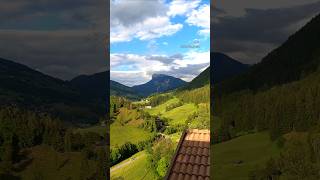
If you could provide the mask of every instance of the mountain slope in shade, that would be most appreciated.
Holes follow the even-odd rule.
[[[211,53],[210,62],[210,63],[213,68],[212,72],[210,73],[210,67],[209,67],[202,72],[189,83],[184,87],[181,89],[193,89],[201,87],[206,85],[210,83],[210,75],[213,83],[217,83],[229,78],[233,77],[246,71],[249,67],[249,65],[243,64],[231,58],[224,54],[220,53]]]
[[[131,88],[115,81],[111,80],[110,81],[110,95],[119,96],[121,96],[126,97],[130,99],[139,99],[140,97],[137,92],[136,92]]]
[[[76,123],[94,123],[98,121],[98,118],[104,114],[104,104],[99,103],[83,94],[76,89],[70,86],[68,82],[54,78],[34,70],[24,65],[0,58],[0,105],[4,106],[9,105],[15,105],[30,109],[34,109],[52,114],[63,120],[70,121]]]
[[[178,88],[183,86],[187,83],[185,81],[181,80],[181,79],[166,75],[160,74],[154,74],[149,82],[146,83],[141,85],[133,86],[132,89],[143,96],[148,96],[154,93],[159,93]]]
[[[214,52],[216,53],[211,53],[211,61],[213,68],[213,83],[218,83],[224,80],[235,76],[236,75],[241,74],[241,73],[246,71],[249,67],[249,65],[241,63],[222,53],[220,53]]]
[[[15,97],[22,102],[27,100],[31,103],[39,103],[43,100],[49,103],[54,101],[58,101],[63,99],[67,101],[74,101],[80,94],[73,89],[69,87],[67,83],[63,81],[49,76],[41,73],[30,68],[26,66],[15,62],[0,58],[0,78],[1,84],[0,86],[1,92],[5,92],[10,94]]]
[[[98,99],[105,101],[106,98],[108,93],[108,88],[110,88],[110,95],[128,97],[126,98],[133,99],[138,99],[139,97],[135,91],[129,87],[126,86],[115,81],[109,80],[109,71],[105,71],[105,72],[98,73],[91,75],[81,75],[71,80],[70,83],[74,88],[76,88],[84,94],[85,94],[90,97]]]
[[[253,66],[245,73],[230,80],[221,83],[215,88],[217,88],[216,92],[220,94],[226,94],[245,89],[257,90],[287,83],[298,80],[316,71],[320,65],[320,19],[320,15],[318,15],[297,32],[288,38],[286,42],[263,58],[261,62]]]
[[[99,98],[105,101],[107,94],[107,87],[108,89],[107,82],[109,81],[108,76],[108,72],[106,71],[107,72],[102,72],[91,75],[81,75],[71,80],[70,83],[72,86],[76,88],[83,93],[87,94],[87,96],[90,96],[95,98]]]

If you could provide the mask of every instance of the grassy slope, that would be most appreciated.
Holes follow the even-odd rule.
[[[120,146],[126,142],[137,143],[141,141],[146,140],[150,137],[151,133],[147,132],[140,128],[138,128],[134,126],[126,124],[127,125],[122,126],[119,124],[115,122],[116,123],[111,124],[110,129],[111,132],[110,133],[111,147],[114,147],[116,145]]]
[[[179,102],[179,99],[178,98],[174,98],[172,99],[171,99],[162,104],[161,104],[158,106],[154,107],[151,109],[147,109],[146,111],[151,115],[157,115],[160,114],[158,113],[163,114],[167,112],[165,111],[167,106],[171,104]]]
[[[155,176],[151,170],[149,169],[148,168],[147,159],[147,155],[145,151],[141,151],[133,156],[131,156],[135,158],[135,160],[129,164],[125,165],[122,167],[113,171],[111,171],[111,179],[120,179],[120,177],[124,178],[126,180],[136,179],[153,180]],[[130,161],[132,161],[131,158],[128,158],[128,159],[120,163],[113,167],[113,168],[120,165],[121,167],[121,165]]]
[[[42,179],[50,180],[65,179],[74,180],[78,180],[79,178],[81,167],[81,154],[77,152],[67,153],[58,153],[51,148],[42,144],[41,146],[38,146],[28,149],[32,151],[29,155],[33,160],[23,171],[18,174],[25,180],[32,180],[37,178],[42,177]],[[89,161],[89,165],[90,169],[88,170],[88,174],[93,173],[95,168],[95,164],[93,161]]]
[[[268,133],[262,132],[263,133],[258,133],[242,136],[229,141],[211,146],[213,157],[213,163],[214,165],[211,170],[214,170],[210,173],[215,177],[215,180],[222,180],[227,179],[231,180],[236,179],[234,180],[248,179],[248,173],[254,169],[259,166],[264,166],[265,163],[270,157],[279,155],[279,150],[275,144],[270,141]],[[244,162],[241,164],[234,163],[240,160]]]
[[[197,107],[193,104],[184,104],[184,105],[171,110],[171,111],[166,112],[163,116],[166,118],[171,119],[169,122],[170,125],[185,124],[186,119],[187,121],[188,116],[194,113],[197,109]]]

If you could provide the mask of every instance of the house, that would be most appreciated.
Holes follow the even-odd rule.
[[[210,180],[210,130],[189,129],[185,131],[182,135],[180,140],[175,154],[173,157],[165,179],[168,180]]]
[[[145,109],[151,109],[153,107],[151,106],[145,106]]]

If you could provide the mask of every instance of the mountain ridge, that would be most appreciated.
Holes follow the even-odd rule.
[[[181,87],[187,83],[187,82],[175,77],[163,74],[153,74],[151,80],[143,84],[133,86],[132,89],[143,96],[148,96],[154,93],[160,93],[175,89]]]

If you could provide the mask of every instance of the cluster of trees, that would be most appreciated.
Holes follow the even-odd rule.
[[[287,84],[275,86],[254,91],[252,90],[245,90],[216,98],[214,111],[216,115],[220,117],[222,122],[220,128],[214,132],[214,142],[216,143],[228,140],[232,138],[240,135],[244,132],[268,130],[271,139],[279,144],[281,151],[280,156],[269,160],[264,167],[256,170],[250,173],[250,179],[320,179],[320,161],[319,156],[320,152],[320,148],[319,144],[320,140],[319,122],[320,112],[320,73],[316,72],[298,81]],[[318,130],[314,130],[316,126]]]
[[[205,103],[210,103],[210,85],[206,85],[206,86],[196,89],[192,90],[187,90],[179,92],[177,92],[177,97],[183,101],[185,103],[192,103],[196,104]]]
[[[173,98],[173,94],[169,93],[165,93],[167,94],[157,94],[150,97],[149,100],[151,102],[149,102],[152,107],[157,106],[167,101],[172,98]]]
[[[132,109],[132,105],[131,101],[130,101],[124,97],[114,96],[110,96],[110,106],[109,104],[110,112],[110,120],[113,121],[114,121],[118,114],[119,110],[119,109],[124,107],[127,108]]]
[[[112,166],[119,163],[124,160],[130,157],[140,151],[142,151],[151,147],[154,140],[158,138],[154,133],[150,138],[144,141],[139,142],[136,144],[130,143],[132,142],[127,142],[119,147],[115,147],[110,149],[110,166]]]
[[[133,144],[129,142],[126,143],[119,147],[117,147],[110,149],[110,166],[112,166],[130,157],[134,154],[138,152],[139,152],[138,149],[137,145]]]
[[[267,162],[263,168],[259,168],[249,173],[249,178],[253,180],[264,179],[320,179],[320,130],[319,126],[313,129],[306,133],[293,132],[289,134],[284,138],[283,147],[280,154],[279,158],[272,158]]]
[[[95,133],[87,133],[83,134],[77,133],[73,133],[72,129],[67,127],[58,119],[53,118],[48,115],[40,113],[36,113],[15,107],[1,107],[0,110],[0,172],[7,174],[11,172],[15,163],[17,163],[25,158],[20,154],[21,150],[35,146],[44,144],[48,145],[59,152],[84,151],[91,152],[95,158],[95,160],[102,159],[98,155],[95,146],[96,142],[102,142],[106,139]]]
[[[268,129],[273,140],[277,139],[280,136],[293,130],[302,131],[306,131],[319,123],[320,111],[320,74],[316,73],[300,81],[280,86],[276,86],[269,90],[253,92],[248,90],[221,97],[221,98],[216,101],[215,109],[215,114],[222,118],[222,127],[227,136],[229,129],[229,136],[233,136],[242,131],[257,129],[258,131]]]
[[[168,111],[169,111],[178,107],[179,107],[183,105],[183,102],[179,100],[178,102],[167,105],[165,110]]]
[[[171,159],[173,155],[175,150],[175,146],[171,139],[161,138],[160,138],[154,142],[154,146],[152,147],[147,148],[147,151],[149,155],[148,157],[148,161],[150,162],[151,169],[158,175],[159,179],[163,179],[165,176],[169,166],[170,166]]]
[[[188,116],[187,121],[186,119],[186,124],[189,128],[202,129],[210,129],[210,108],[208,103],[197,104],[198,108],[198,110],[194,113]]]

